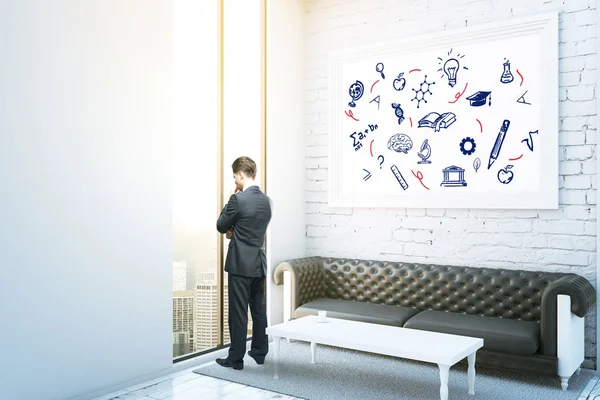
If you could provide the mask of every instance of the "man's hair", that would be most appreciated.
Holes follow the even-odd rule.
[[[255,162],[251,158],[244,156],[238,158],[233,162],[232,167],[233,173],[235,174],[241,171],[247,176],[251,178],[251,179],[255,179],[257,167]]]

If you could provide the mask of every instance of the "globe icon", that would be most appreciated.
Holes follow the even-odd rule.
[[[364,86],[362,82],[357,80],[356,82],[351,84],[349,88],[349,94],[352,100],[349,104],[349,106],[354,107],[357,105],[353,101],[359,100],[362,96],[364,92]]]

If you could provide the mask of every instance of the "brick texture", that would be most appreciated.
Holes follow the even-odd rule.
[[[397,261],[405,261],[534,270],[573,272],[584,276],[596,286],[596,190],[597,124],[596,120],[597,42],[596,0],[307,0],[305,4],[306,32],[304,88],[304,117],[306,168],[307,255],[316,255]],[[328,120],[329,108],[327,88],[329,51],[399,38],[526,16],[549,11],[559,12],[560,130],[559,134],[560,210],[540,210],[348,209],[330,208],[327,203]],[[584,366],[595,368],[596,335],[595,308],[586,320],[586,361]]]

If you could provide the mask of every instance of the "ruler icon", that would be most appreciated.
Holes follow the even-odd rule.
[[[397,180],[403,189],[403,190],[407,190],[409,186],[408,185],[406,181],[403,177],[398,168],[396,165],[392,165],[391,168],[390,168]]]

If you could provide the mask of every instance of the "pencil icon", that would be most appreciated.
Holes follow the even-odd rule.
[[[504,120],[501,128],[497,136],[497,138],[493,148],[490,154],[488,165],[488,169],[490,169],[493,163],[497,160],[507,132],[510,122],[509,120]]]

